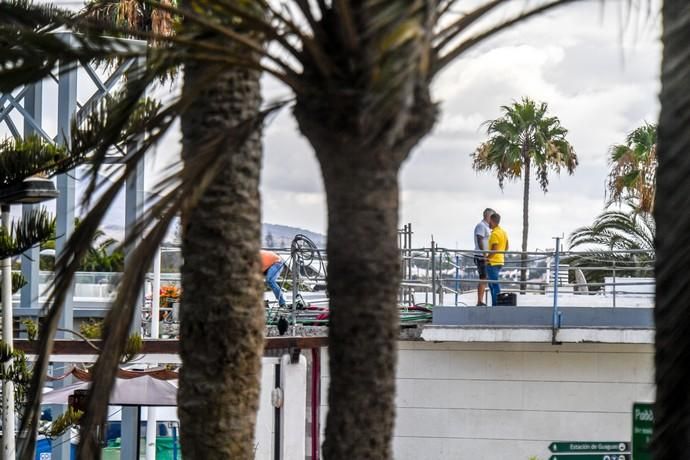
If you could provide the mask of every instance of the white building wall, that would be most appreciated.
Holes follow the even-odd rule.
[[[403,341],[399,343],[399,356],[397,386],[397,414],[394,443],[395,460],[467,459],[476,460],[527,460],[532,456],[544,460],[549,458],[548,444],[553,441],[630,441],[631,410],[633,401],[652,401],[654,397],[653,374],[653,349],[651,345],[573,344],[560,345],[519,343],[470,343]],[[328,372],[327,353],[323,353],[322,380],[322,428],[327,410]]]

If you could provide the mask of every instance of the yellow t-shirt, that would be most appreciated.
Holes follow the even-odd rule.
[[[505,251],[507,249],[508,239],[506,232],[499,226],[496,226],[492,231],[488,243],[488,249],[491,250]],[[500,253],[491,253],[488,258],[488,265],[504,265],[504,254]],[[494,244],[498,244],[496,248],[492,248]]]

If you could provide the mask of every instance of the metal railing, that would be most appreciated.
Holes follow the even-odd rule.
[[[506,259],[498,283],[505,292],[523,292],[525,301],[537,301],[537,296],[550,297],[560,297],[566,302],[582,297],[589,298],[596,306],[635,307],[641,305],[625,303],[632,299],[644,298],[651,299],[654,294],[654,252],[642,250],[633,251],[583,252],[553,250],[547,251],[527,252],[527,264],[523,266],[521,260],[523,253],[518,251],[502,252]],[[479,279],[474,260],[475,256],[484,255],[475,251],[443,248],[434,243],[430,246],[402,250],[402,265],[405,272],[401,285],[400,303],[406,305],[423,304],[438,305],[471,306],[468,295],[477,291],[477,284],[487,281]],[[112,299],[121,273],[111,272],[78,272],[75,277],[75,298],[89,299],[106,301]],[[297,279],[301,290],[325,290],[326,277],[307,266],[299,267]],[[54,274],[50,272],[41,272],[39,278],[41,299],[45,299]],[[161,273],[161,284],[179,286],[181,278],[179,273]],[[289,249],[277,249],[278,253],[287,261],[289,257]],[[528,275],[525,283],[520,283],[519,274],[524,269]],[[283,281],[284,286],[293,285],[286,277]],[[542,306],[545,301],[541,300],[533,306]],[[18,300],[20,294],[15,292],[14,299]],[[555,260],[559,259],[557,271]],[[580,305],[582,301],[574,303]]]
[[[505,259],[500,278],[492,283],[500,285],[502,291],[516,293],[518,306],[552,307],[554,329],[560,325],[560,309],[566,307],[652,308],[655,286],[653,275],[655,254],[652,250],[612,251],[563,251],[558,240],[554,250],[525,252],[513,251],[500,252]],[[488,281],[479,279],[475,259],[498,251],[480,251],[442,248],[433,240],[429,247],[412,248],[411,227],[407,227],[400,232],[402,282],[400,288],[399,303],[405,312],[442,306],[476,306],[478,285]],[[293,325],[302,320],[315,324],[328,322],[322,317],[327,310],[328,299],[325,274],[327,263],[325,249],[314,248],[270,248],[283,258],[288,268],[283,272],[282,285],[289,303],[297,304],[305,300],[314,309],[298,312],[298,308],[278,309],[270,294],[266,295],[268,311],[266,320],[275,321],[282,315],[289,317]],[[78,272],[75,278],[74,299],[83,303],[105,304],[114,298],[121,273],[93,272]],[[40,303],[46,299],[53,272],[40,272]],[[161,273],[161,286],[180,286],[181,278],[179,273]],[[151,283],[147,283],[145,302],[142,309],[145,321],[150,319],[145,316],[151,309],[152,290]],[[172,320],[176,320],[174,306],[160,308],[162,313]],[[483,302],[490,304],[488,290]],[[522,272],[527,276],[525,281],[519,280]],[[13,298],[19,300],[18,292]]]
[[[402,279],[400,301],[438,305],[472,306],[470,294],[476,293],[479,283],[488,283],[486,279],[480,279],[475,263],[475,257],[484,257],[488,254],[501,253],[505,258],[499,281],[491,281],[500,285],[502,292],[514,292],[522,294],[522,299],[530,306],[543,306],[553,302],[573,302],[573,306],[580,306],[587,302],[590,306],[639,307],[643,305],[626,301],[642,299],[651,300],[654,294],[654,252],[646,250],[594,252],[563,251],[559,249],[523,253],[519,251],[482,251],[447,249],[432,243],[431,247],[425,248],[406,249],[402,257],[406,272],[412,275]],[[524,283],[519,277],[523,270],[527,275]],[[448,302],[446,294],[452,294],[453,301]]]

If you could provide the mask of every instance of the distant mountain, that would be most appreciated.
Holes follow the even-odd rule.
[[[262,246],[269,247],[284,248],[289,247],[294,236],[298,234],[303,234],[313,241],[319,248],[325,248],[326,242],[326,236],[322,234],[299,228],[282,225],[264,223],[262,226]]]
[[[288,226],[275,224],[262,223],[262,247],[285,248],[289,247],[295,235],[300,234],[307,236],[310,239],[320,248],[325,248],[326,240],[326,236],[309,230]],[[180,230],[179,218],[176,218],[165,241],[174,244],[179,244]]]
[[[262,246],[266,247],[287,248],[296,234],[302,234],[308,237],[320,248],[325,247],[326,239],[325,235],[304,229],[277,224],[263,223],[262,228]],[[125,219],[125,194],[123,189],[117,195],[110,209],[105,216],[101,229],[109,237],[120,241],[124,239]],[[87,180],[76,180],[75,187],[76,205],[75,216],[79,217],[85,213],[80,205],[88,184]],[[179,218],[175,218],[165,239],[167,244],[179,244],[180,230]],[[55,199],[44,204],[50,212],[55,213]],[[13,207],[12,217],[17,219],[21,214],[21,207]],[[155,195],[145,192],[145,202],[151,202]],[[94,204],[103,192],[99,191],[90,201]],[[102,176],[98,179],[108,182],[107,176]],[[82,173],[77,173],[77,178],[82,177]]]

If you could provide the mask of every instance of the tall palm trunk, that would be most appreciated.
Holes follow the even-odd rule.
[[[329,213],[328,223],[329,291],[331,298],[331,309],[329,357],[331,361],[331,378],[328,401],[329,405],[324,456],[329,459],[368,458],[391,459],[390,444],[395,414],[394,409],[396,353],[396,342],[398,335],[397,292],[400,280],[400,257],[396,242],[398,215],[398,167],[392,164],[367,165],[357,168],[344,156],[323,165],[323,174],[326,185]],[[342,436],[354,432],[358,436]]]
[[[690,246],[690,133],[690,94],[687,90],[687,83],[690,79],[690,60],[687,56],[690,45],[690,4],[685,0],[665,0],[663,4],[663,49],[661,108],[658,137],[657,201],[655,207],[657,230],[655,323],[656,327],[655,377],[657,388],[656,395],[653,458],[661,460],[687,457],[688,441],[690,437],[690,395],[687,390],[690,379],[690,320],[687,307],[687,294],[690,290],[690,273],[687,269]]]
[[[363,129],[357,122],[356,105],[351,111],[343,110],[344,117],[333,117],[331,107],[315,99],[299,99],[294,110],[300,129],[312,145],[320,164],[328,201],[328,287],[331,310],[328,347],[330,376],[325,441],[323,446],[324,458],[331,460],[345,460],[365,458],[385,460],[392,458],[391,443],[395,418],[395,373],[397,357],[397,341],[399,337],[397,298],[400,281],[400,254],[397,244],[398,214],[398,172],[412,149],[431,129],[435,123],[437,110],[424,86],[415,89],[414,106],[401,108],[404,129],[389,123],[383,130],[374,131],[379,126]]]
[[[399,337],[397,297],[401,275],[401,265],[397,239],[399,198],[398,177],[399,169],[413,147],[433,127],[437,108],[431,103],[427,91],[417,96],[416,107],[404,109],[410,111],[405,130],[394,134],[392,127],[384,134],[373,139],[369,131],[358,129],[356,123],[342,123],[340,130],[330,128],[322,121],[328,117],[299,100],[294,111],[300,127],[313,146],[320,164],[327,194],[328,214],[328,284],[331,314],[329,328],[329,362],[330,374],[326,439],[323,446],[324,457],[330,460],[371,459],[384,460],[392,458],[391,442],[395,417],[395,373],[397,357],[397,341]]]
[[[259,379],[264,331],[259,253],[260,245],[260,211],[259,178],[261,163],[261,134],[256,131],[241,148],[221,152],[225,156],[222,167],[196,207],[183,214],[183,251],[180,348],[182,361],[178,407],[181,424],[182,455],[190,459],[251,459],[254,455],[254,430],[259,398]],[[184,163],[194,163],[196,153],[208,138],[225,138],[229,128],[257,115],[261,102],[259,72],[243,69],[228,71],[192,62],[186,65],[183,91],[196,95],[194,104],[182,117]]]
[[[523,195],[523,218],[522,241],[522,248],[520,278],[521,282],[520,287],[522,295],[526,293],[527,283],[527,261],[528,263],[527,251],[529,224],[529,197],[531,168],[531,159],[527,153],[527,143],[523,147],[524,178],[523,181],[524,186]]]

